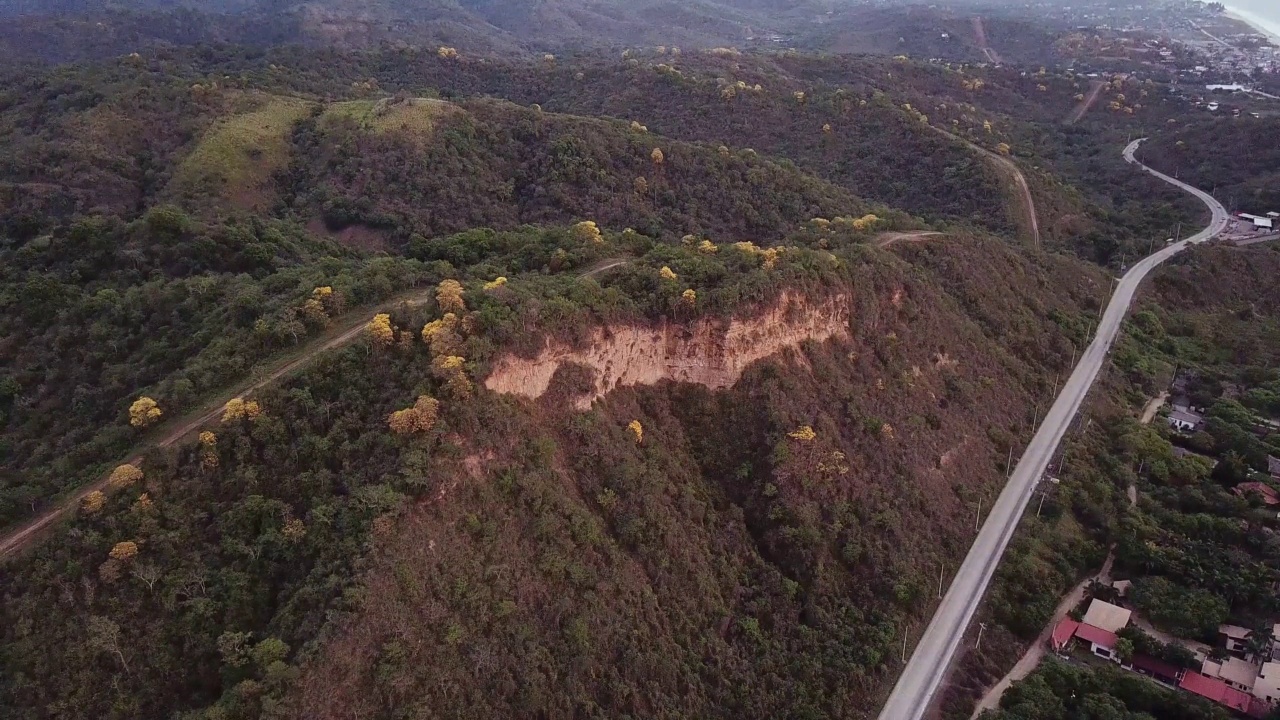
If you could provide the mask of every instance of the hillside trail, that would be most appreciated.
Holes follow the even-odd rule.
[[[1106,84],[1102,81],[1098,80],[1091,81],[1091,87],[1087,96],[1074,108],[1065,121],[1065,125],[1072,125],[1080,121],[1096,102]]]
[[[368,310],[349,313],[349,318],[341,319],[325,333],[291,353],[251,372],[254,377],[184,415],[164,423],[117,464],[138,464],[149,450],[172,446],[218,417],[228,401],[254,392],[294,372],[308,364],[319,354],[346,345],[361,335],[374,315],[399,307],[411,307],[423,304],[434,294],[434,287],[402,294]],[[109,473],[79,488],[56,504],[0,538],[0,560],[23,549],[39,536],[40,532],[78,506],[90,492],[105,490],[108,482]]]
[[[607,258],[597,262],[591,266],[585,271],[577,276],[577,279],[583,279],[597,275],[611,269],[631,263],[629,258]]]
[[[1027,677],[1038,665],[1046,653],[1052,631],[1063,618],[1083,600],[1086,589],[1093,580],[1106,584],[1111,583],[1111,572],[1114,560],[1114,546],[1109,551],[1102,567],[1098,574],[1082,580],[1060,601],[1050,621],[1012,669],[994,685],[986,691],[975,707],[969,720],[975,720],[983,711],[996,709],[1003,694],[1012,684]],[[1146,403],[1139,420],[1143,424],[1149,424],[1169,397],[1169,392],[1163,392]],[[1131,508],[1136,507],[1138,498],[1136,485],[1130,484],[1125,490]]]
[[[1009,158],[987,149],[973,142],[939,127],[928,125],[931,129],[953,140],[963,144],[989,161],[1016,186],[1018,193],[1025,227],[1038,247],[1042,243],[1038,222],[1038,216],[1033,196],[1025,176],[1017,164]]]
[[[902,231],[900,232],[885,232],[880,234],[873,238],[872,243],[875,247],[886,248],[898,242],[918,242],[928,237],[941,236],[946,233],[938,231]]]
[[[982,17],[973,17],[971,21],[978,44],[984,55],[992,64],[1002,64],[1002,59],[989,44],[986,36],[984,22]]]

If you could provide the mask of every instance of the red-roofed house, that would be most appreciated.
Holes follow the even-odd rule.
[[[1248,712],[1252,703],[1253,699],[1249,694],[1228,686],[1225,682],[1208,677],[1198,672],[1188,670],[1183,676],[1179,686],[1183,689],[1206,698],[1240,712]]]
[[[1096,655],[1109,659],[1116,660],[1114,653],[1118,637],[1115,633],[1081,622],[1074,635],[1091,644],[1091,651]]]
[[[1069,617],[1065,617],[1056,625],[1051,635],[1051,647],[1055,652],[1060,651],[1067,645],[1074,636],[1076,631],[1081,624]]]
[[[1233,493],[1242,497],[1246,497],[1251,493],[1255,493],[1259,495],[1263,503],[1268,506],[1280,505],[1280,494],[1273,488],[1263,483],[1254,481],[1256,482],[1247,482],[1236,485],[1233,489]]]

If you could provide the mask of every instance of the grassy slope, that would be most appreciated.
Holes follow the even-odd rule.
[[[294,123],[306,116],[312,104],[299,98],[268,96],[260,99],[261,105],[251,110],[230,116],[209,129],[176,169],[170,191],[180,196],[204,196],[211,193],[219,196],[232,207],[261,210],[270,207],[272,175],[286,167],[289,161],[288,139]]]

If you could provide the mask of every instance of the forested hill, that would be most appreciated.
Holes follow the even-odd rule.
[[[1073,78],[920,66],[908,60],[813,59],[719,51],[498,60],[443,48],[360,51],[212,46],[122,55],[102,64],[5,73],[0,104],[0,526],[52,517],[47,535],[7,535],[0,584],[0,704],[10,716],[229,720],[284,717],[523,716],[805,717],[860,714],[882,692],[903,637],[925,621],[939,570],[956,567],[979,507],[989,508],[1010,456],[1085,337],[1108,285],[1102,271],[1070,254],[1115,209],[1039,160],[1070,143],[1042,126],[1053,102],[1069,108]],[[1117,157],[1109,142],[1145,117],[1118,116],[1072,134],[1071,158]],[[1046,229],[1040,243],[1025,233],[1024,171]],[[1044,98],[1030,118],[998,113],[1003,93]],[[1174,223],[1177,209],[1151,202],[1132,222]],[[1122,226],[1104,236],[1112,250],[1147,239]]]

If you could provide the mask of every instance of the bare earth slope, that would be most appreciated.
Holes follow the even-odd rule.
[[[799,348],[803,342],[819,342],[848,335],[848,299],[837,295],[816,305],[803,297],[784,294],[765,312],[746,319],[700,321],[688,327],[668,322],[653,327],[627,326],[595,329],[585,346],[578,348],[560,343],[550,343],[532,360],[509,355],[499,359],[484,386],[498,393],[516,394],[536,399],[546,393],[556,372],[570,363],[585,366],[595,372],[592,389],[576,398],[575,405],[580,409],[589,409],[592,402],[617,388],[636,385],[652,385],[664,380],[695,383],[716,391],[732,386],[750,364],[784,351]]]

